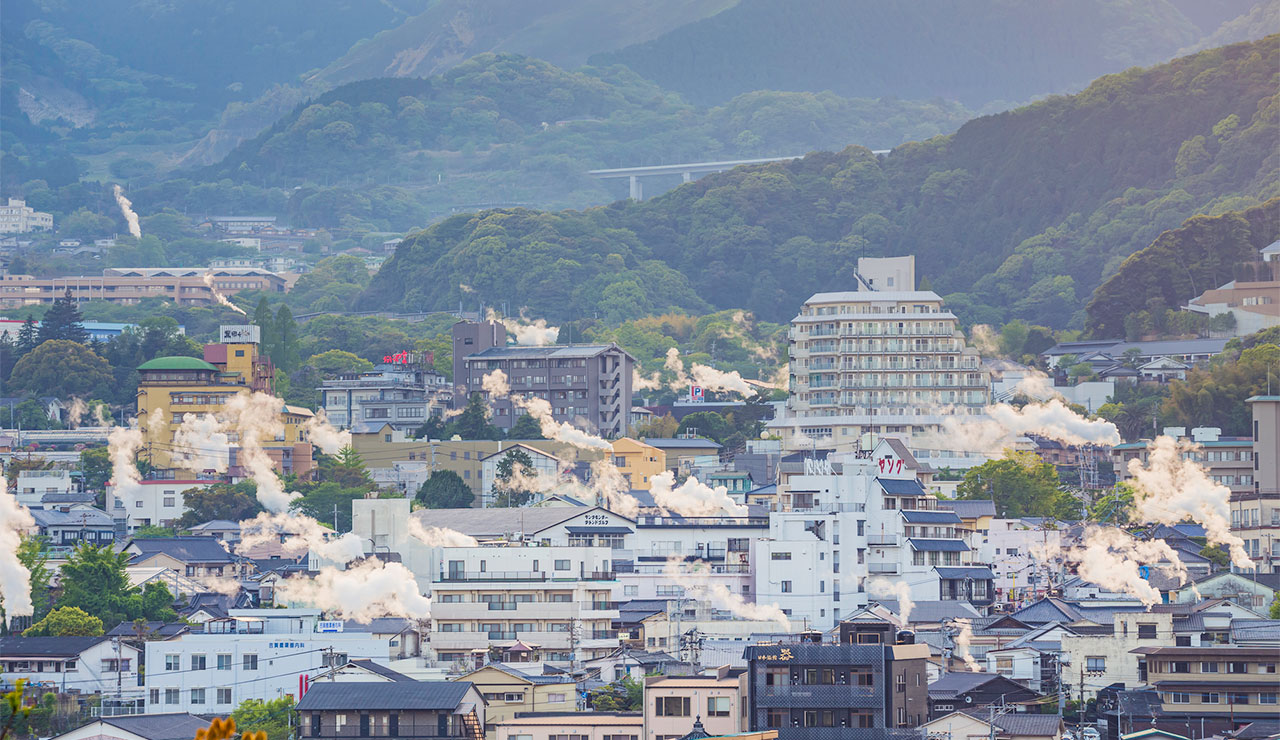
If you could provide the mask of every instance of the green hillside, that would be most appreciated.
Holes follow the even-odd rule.
[[[744,0],[736,6],[707,19],[680,27],[652,41],[592,57],[591,64],[626,64],[640,74],[699,102],[717,102],[754,89],[831,91],[851,97],[894,95],[910,98],[947,97],[977,108],[992,101],[1023,101],[1038,95],[1078,88],[1101,74],[1165,60],[1203,35],[1196,25],[1166,0],[1082,0],[1046,3],[1035,0],[991,0],[976,3],[951,0],[793,0],[781,4],[772,0]]]
[[[971,121],[953,135],[902,146],[880,159],[861,147],[812,155],[791,163],[744,168],[705,178],[648,202],[622,202],[584,212],[544,214],[515,210],[454,217],[406,241],[357,302],[361,308],[444,308],[456,304],[463,284],[495,300],[499,295],[558,321],[607,310],[625,319],[673,305],[691,309],[745,307],[767,322],[786,320],[809,292],[848,286],[856,257],[915,253],[919,269],[967,320],[997,323],[1017,317],[1052,327],[1084,326],[1084,298],[1128,256],[1196,213],[1242,209],[1280,193],[1277,82],[1280,65],[1280,36],[1260,41],[1211,50],[1145,70],[1135,69],[1101,78],[1078,95],[1052,98],[1018,110]]]

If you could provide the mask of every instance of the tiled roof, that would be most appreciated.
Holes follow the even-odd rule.
[[[312,684],[295,708],[300,711],[353,710],[440,710],[451,711],[456,709],[474,684],[463,681],[402,681],[389,683],[379,682],[375,683],[349,682]]]
[[[963,519],[974,519],[984,516],[996,517],[996,509],[992,500],[939,500],[938,504],[939,508],[953,511]]]
[[[167,713],[163,714],[147,714],[107,717],[100,718],[103,723],[150,740],[188,740],[196,736],[196,732],[208,727],[210,721],[187,713]]]
[[[955,512],[947,511],[903,510],[900,513],[906,522],[914,524],[958,524],[963,523],[961,519]]]
[[[107,639],[105,636],[91,637],[0,637],[0,655],[21,657],[28,656],[73,657]]]
[[[918,538],[909,538],[908,542],[914,550],[918,551],[941,552],[967,552],[970,548],[961,540]]]
[[[214,538],[205,536],[187,536],[167,538],[134,538],[126,548],[136,548],[139,552],[133,560],[142,560],[157,554],[165,554],[184,563],[233,563],[235,558]]]
[[[961,711],[984,722],[992,723],[1002,731],[1013,736],[1056,737],[1063,720],[1061,716],[1054,714],[1038,714],[1023,712],[1013,712],[1001,715],[997,714],[992,721],[989,711],[978,708],[968,708]]]

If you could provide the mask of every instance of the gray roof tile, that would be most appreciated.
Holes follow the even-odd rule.
[[[390,683],[318,683],[311,686],[298,704],[296,709],[303,711],[347,710],[456,710],[473,683],[461,681],[401,681]]]

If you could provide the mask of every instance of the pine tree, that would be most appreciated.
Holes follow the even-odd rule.
[[[38,338],[41,343],[51,340],[68,340],[83,344],[88,340],[88,335],[83,326],[83,318],[69,288],[64,296],[54,301],[42,320],[39,330]]]
[[[277,312],[275,319],[275,346],[272,355],[273,362],[277,367],[289,372],[296,368],[299,360],[297,347],[298,341],[298,334],[297,325],[288,306],[282,304]]]
[[[274,359],[276,352],[276,347],[275,331],[276,327],[275,318],[267,300],[264,296],[259,302],[254,313],[252,323],[260,328],[260,335],[259,352],[270,356]]]
[[[32,316],[28,315],[21,328],[18,334],[16,350],[18,358],[36,348],[40,343],[36,322]]]

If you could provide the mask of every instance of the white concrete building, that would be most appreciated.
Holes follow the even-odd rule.
[[[132,498],[131,506],[127,507],[122,499],[114,494],[112,484],[108,482],[107,491],[113,507],[107,511],[116,519],[127,519],[127,531],[131,533],[144,526],[172,527],[174,523],[188,511],[182,493],[194,488],[205,489],[217,480],[142,480]]]
[[[26,205],[24,200],[9,198],[7,205],[0,205],[0,233],[27,233],[33,231],[48,231],[53,229],[53,218],[50,213],[37,211]]]
[[[1044,594],[1047,573],[1039,561],[1032,557],[1032,548],[1049,548],[1046,552],[1053,552],[1067,544],[1063,539],[1063,530],[1043,521],[1026,519],[993,519],[985,537],[977,547],[980,562],[991,563],[995,577],[994,586],[1007,602]]]
[[[813,440],[842,451],[852,449],[867,435],[896,434],[912,437],[937,429],[945,415],[981,415],[990,398],[989,380],[976,349],[967,347],[956,316],[943,308],[942,298],[932,291],[915,291],[914,258],[859,259],[856,290],[812,295],[790,325],[790,393],[784,412],[767,425],[782,435],[786,450],[808,449]]]
[[[206,621],[203,634],[187,633],[173,640],[146,643],[146,713],[189,712],[200,714],[227,714],[246,699],[272,700],[285,696],[300,697],[300,682],[321,671],[359,659],[386,660],[390,650],[386,637],[364,632],[330,631],[342,629],[342,623],[321,622],[319,609],[249,609],[229,611],[230,618]]]
[[[665,575],[668,560],[680,561],[683,570],[698,570],[709,584],[723,584],[732,592],[752,602],[752,550],[758,540],[769,534],[768,516],[726,516],[696,517],[640,515],[634,523],[635,534],[630,538],[628,551],[623,553],[631,562],[618,568],[624,599],[682,598],[687,589]]]
[[[914,477],[914,460],[904,459],[901,446],[883,440],[873,450],[832,455],[823,460],[807,459],[805,474],[792,476],[787,483],[793,510],[771,514],[769,538],[758,542],[752,552],[756,602],[777,604],[793,618],[822,629],[837,625],[840,616],[868,603],[872,578],[907,584],[914,600],[967,600],[979,605],[992,603],[991,571],[977,561],[959,516],[949,511],[938,511],[935,500]]]
[[[75,490],[69,470],[23,470],[18,473],[13,492],[20,503],[29,508],[42,506],[43,497],[47,494],[68,494]]]

